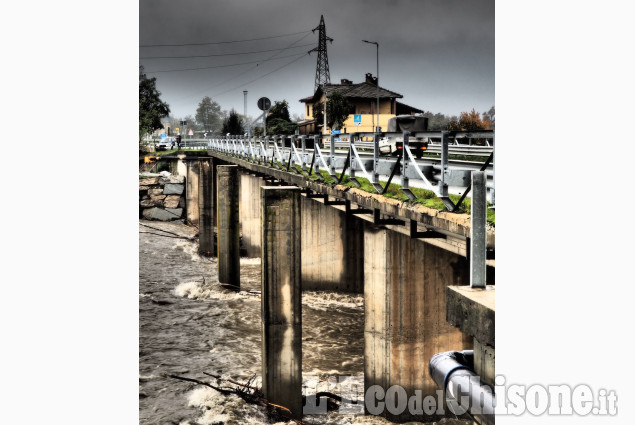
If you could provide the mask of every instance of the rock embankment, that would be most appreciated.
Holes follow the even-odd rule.
[[[185,176],[175,176],[168,173],[162,173],[159,175],[145,176],[140,178],[139,183],[139,194],[140,218],[151,220],[167,221],[182,219],[185,205]]]

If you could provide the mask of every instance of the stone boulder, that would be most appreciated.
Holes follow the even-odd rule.
[[[184,188],[185,188],[184,184],[173,184],[167,183],[169,184],[165,184],[163,192],[163,194],[167,195],[176,194],[176,195],[180,195],[184,192]]]
[[[153,207],[155,208],[144,209],[142,214],[144,218],[150,220],[169,221],[180,218],[180,215],[177,216],[175,212],[171,212],[171,211],[159,208]]]
[[[150,178],[143,178],[139,180],[139,185],[142,186],[146,186],[155,185],[159,183],[159,178],[157,177],[154,177]]]
[[[169,176],[163,176],[159,177],[158,182],[159,180],[159,184],[182,184],[186,181],[184,176],[171,175]]]
[[[170,209],[176,208],[179,206],[179,202],[181,198],[179,195],[167,195],[164,200],[163,204],[165,208],[172,208]]]
[[[145,199],[140,202],[140,206],[145,208],[156,207],[161,207],[163,203],[162,200],[150,199]]]
[[[173,219],[176,219],[181,218],[181,217],[183,213],[183,209],[181,208],[171,209],[173,208],[166,208],[165,211],[171,214],[172,214]]]

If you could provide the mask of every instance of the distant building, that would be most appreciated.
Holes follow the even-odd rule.
[[[354,114],[361,114],[361,125],[355,127],[352,113],[343,124],[342,132],[373,132],[376,125],[377,115],[377,95],[378,83],[377,78],[367,72],[364,82],[356,84],[349,80],[343,78],[340,84],[326,84],[324,89],[320,86],[313,95],[299,100],[305,104],[305,120],[298,122],[300,134],[330,133],[331,128],[323,129],[323,123],[314,121],[314,108],[327,97],[335,91],[339,91],[349,102],[354,108]],[[395,99],[404,98],[401,94],[379,87],[379,125],[385,132],[387,125],[388,119],[397,115],[420,113],[424,111],[399,102]]]

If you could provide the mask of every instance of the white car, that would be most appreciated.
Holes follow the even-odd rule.
[[[174,137],[163,137],[156,145],[156,150],[169,150],[174,148],[176,144],[176,138]]]

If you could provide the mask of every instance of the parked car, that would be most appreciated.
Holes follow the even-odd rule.
[[[163,137],[156,145],[156,150],[169,150],[173,149],[176,145],[176,138],[174,137]]]

